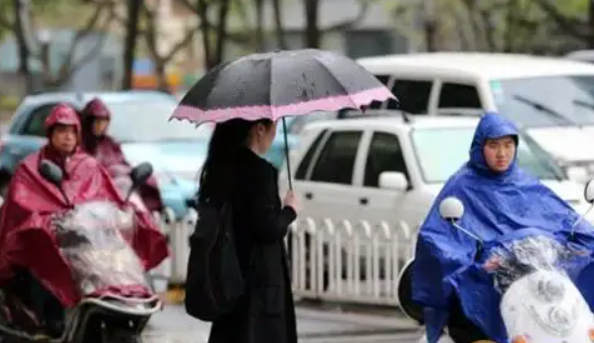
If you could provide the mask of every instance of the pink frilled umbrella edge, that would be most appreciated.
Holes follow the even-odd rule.
[[[318,111],[335,111],[348,108],[359,109],[364,106],[368,105],[373,101],[378,101],[382,102],[387,100],[396,98],[385,86],[381,86],[351,94],[330,97],[281,106],[267,105],[212,109],[207,110],[185,105],[179,105],[174,111],[169,120],[176,119],[181,121],[186,120],[192,123],[199,124],[207,122],[211,122],[218,123],[239,118],[252,121],[267,118],[275,121],[284,116],[291,116],[304,115]]]

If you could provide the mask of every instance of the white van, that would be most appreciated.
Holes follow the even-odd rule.
[[[479,115],[487,111],[496,111],[510,118],[542,147],[554,157],[557,163],[564,168],[570,178],[582,182],[594,175],[594,65],[563,59],[507,54],[464,53],[443,52],[363,58],[358,60],[360,64],[387,85],[400,100],[399,107],[393,100],[377,106],[392,109],[399,108],[413,114]]]

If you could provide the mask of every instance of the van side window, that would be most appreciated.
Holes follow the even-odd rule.
[[[321,152],[312,171],[311,181],[323,182],[348,185],[352,184],[355,162],[359,145],[362,135],[362,131],[340,131],[331,134]]]
[[[302,180],[306,179],[308,170],[314,156],[328,130],[322,130],[318,135],[310,146],[306,154],[300,162],[295,175],[295,180]]]
[[[476,109],[481,109],[482,107],[478,91],[476,87],[472,85],[453,83],[443,83],[441,89],[438,108],[453,108]]]
[[[390,81],[392,77],[388,75],[375,75],[378,80],[388,87],[397,98],[399,101],[391,100],[393,99],[388,100],[388,105],[383,107],[390,110],[401,110],[415,114],[427,114],[429,102],[433,81],[425,80],[394,79]],[[373,102],[369,109],[381,109],[383,103]],[[394,83],[389,87],[390,82]]]

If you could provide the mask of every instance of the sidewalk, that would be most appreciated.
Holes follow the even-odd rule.
[[[420,329],[407,319],[396,316],[386,316],[339,312],[298,307],[296,311],[298,332],[300,338],[319,338],[349,335],[357,336],[367,334],[385,334],[414,333]],[[189,336],[192,343],[199,343],[206,342],[210,328],[210,323],[202,322],[187,315],[183,306],[170,304],[165,307],[164,311],[156,314],[151,320],[144,335],[149,341],[170,342],[181,342],[188,343]]]

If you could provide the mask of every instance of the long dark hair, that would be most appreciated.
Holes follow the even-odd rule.
[[[86,113],[82,112],[80,116],[81,118],[81,127],[82,145],[85,150],[91,154],[95,153],[98,143],[99,138],[94,136],[93,129],[93,124],[95,120],[95,117],[91,116]]]
[[[219,201],[228,199],[231,195],[232,190],[237,187],[236,180],[236,174],[241,172],[241,167],[238,163],[239,154],[242,150],[247,148],[247,143],[251,129],[258,124],[263,124],[268,128],[273,122],[268,119],[264,119],[256,121],[249,121],[241,119],[233,119],[216,125],[210,140],[207,156],[201,171],[200,178],[199,200],[204,201],[208,199],[214,199]]]

